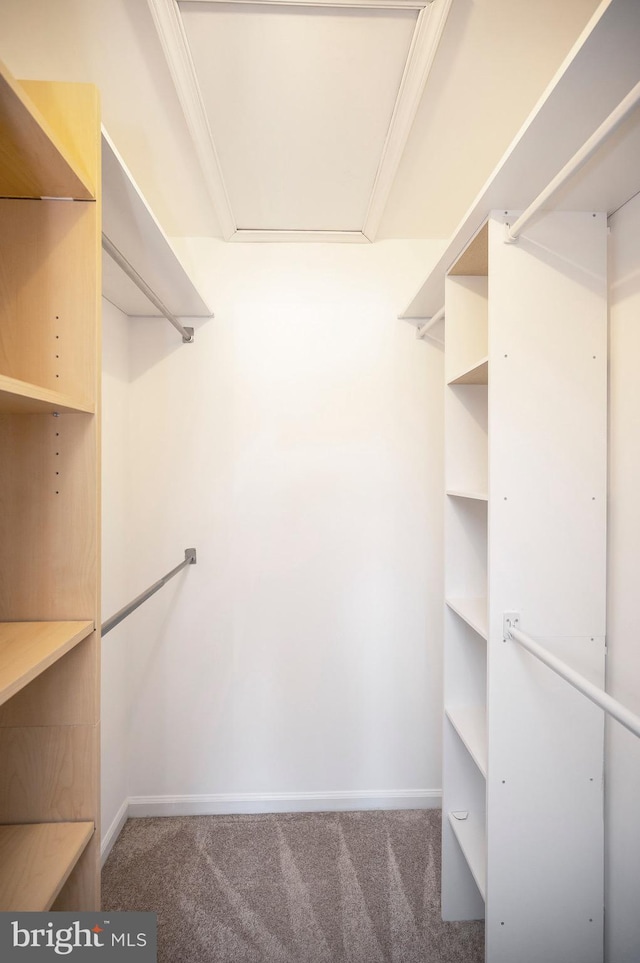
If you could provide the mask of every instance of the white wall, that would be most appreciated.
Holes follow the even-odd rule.
[[[638,607],[640,526],[640,380],[638,376],[638,360],[640,356],[640,196],[636,196],[611,219],[610,256],[611,307],[610,312],[610,399],[608,611],[608,690],[636,713],[640,714],[640,611]],[[608,729],[606,778],[607,884],[606,921],[608,963],[636,963],[640,957],[640,822],[638,818],[640,803],[640,741],[612,721]]]
[[[439,349],[415,342],[415,330],[395,318],[442,249],[440,243],[388,241],[375,245],[231,245],[200,239],[183,246],[217,317],[196,325],[196,344],[185,346],[166,321],[131,321],[130,463],[129,542],[133,595],[177,564],[185,547],[196,546],[199,559],[128,619],[132,709],[130,787],[136,813],[238,809],[240,794],[295,794],[296,800],[250,799],[249,808],[329,806],[325,793],[365,794],[356,804],[433,804],[438,795],[405,796],[407,791],[440,789],[442,561],[442,356]]]
[[[129,601],[129,555],[132,547],[128,541],[130,490],[128,450],[129,334],[130,323],[127,317],[103,298],[102,463],[102,617],[103,621]],[[102,843],[109,846],[128,796],[128,658],[129,630],[125,621],[106,636],[102,646],[102,692],[101,715],[102,765]]]

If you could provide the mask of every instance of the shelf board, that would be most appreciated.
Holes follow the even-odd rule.
[[[45,911],[51,907],[94,832],[94,822],[61,822],[8,825],[0,826],[0,912]]]
[[[464,745],[482,774],[486,778],[487,770],[486,709],[480,706],[454,706],[445,709],[446,715],[454,727]]]
[[[103,232],[153,292],[173,315],[180,318],[211,318],[212,313],[190,278],[172,245],[104,127],[102,127],[102,139]],[[128,316],[162,317],[159,310],[112,259],[107,253],[103,251],[103,295]]]
[[[488,385],[488,380],[489,368],[488,357],[485,357],[454,378],[448,381],[448,385]]]
[[[448,273],[452,276],[488,276],[488,224],[485,224],[466,248]]]
[[[448,489],[445,494],[452,497],[469,499],[478,500],[486,502],[488,501],[488,495],[487,493]]]
[[[0,622],[0,705],[7,701],[90,634],[95,627],[92,621],[45,621],[41,622]]]
[[[67,413],[93,413],[93,407],[68,395],[36,385],[0,374],[0,412],[25,414],[54,412]]]
[[[417,323],[432,316],[444,303],[445,276],[452,270],[469,270],[460,256],[480,230],[491,210],[522,211],[532,202],[590,135],[615,108],[637,80],[637,32],[640,19],[640,4],[601,3],[547,88],[453,233],[436,265],[400,317]],[[636,110],[615,138],[608,140],[585,166],[553,200],[553,209],[613,212],[637,190],[637,160],[640,143],[640,122]],[[572,114],[571,123],[565,123],[569,110]]]
[[[487,640],[488,635],[487,612],[487,599],[483,597],[481,598],[449,598],[445,599],[446,605],[461,618],[484,639]]]
[[[53,130],[38,108],[6,68],[0,62],[0,195],[11,197],[68,197],[87,200],[93,199],[93,191],[82,173],[75,168],[71,152]]]
[[[450,812],[448,816],[449,823],[458,842],[483,899],[485,899],[486,887],[486,834],[484,817],[480,817],[470,811],[465,819],[458,819]]]

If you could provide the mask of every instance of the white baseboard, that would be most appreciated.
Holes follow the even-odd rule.
[[[129,799],[125,798],[114,819],[104,836],[101,843],[101,864],[103,866],[126,821],[129,815]]]
[[[124,800],[102,841],[101,848],[101,863],[104,864],[127,819],[136,817],[163,816],[253,814],[307,812],[428,809],[442,807],[442,790],[429,790],[363,791],[337,791],[306,793],[260,793],[163,796],[134,796]]]
[[[433,790],[355,791],[341,791],[294,793],[261,793],[161,796],[133,796],[128,799],[128,817],[242,814],[372,810],[397,810],[441,808],[442,790]]]

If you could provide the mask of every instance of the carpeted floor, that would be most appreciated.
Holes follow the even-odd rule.
[[[158,912],[159,963],[482,963],[484,927],[480,922],[442,924],[439,907],[440,848],[440,810],[367,812],[153,818],[128,820],[103,869],[103,909],[108,910],[144,910]]]

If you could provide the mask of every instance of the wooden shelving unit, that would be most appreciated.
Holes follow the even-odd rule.
[[[66,823],[59,822],[22,825],[0,826],[0,904],[4,911],[45,911],[50,909],[94,833],[94,822],[78,822]]]
[[[0,573],[0,910],[80,910],[99,908],[99,608],[99,447],[101,251],[100,126],[97,91],[90,85],[17,81],[0,66],[0,311],[0,543],[4,547]]]
[[[64,126],[48,122],[47,113],[57,115],[58,97],[64,85],[52,86],[38,85],[41,101],[40,107],[28,93],[29,85],[19,83],[3,67],[0,77],[0,195],[7,197],[54,197],[92,200],[95,196],[95,183],[83,168],[82,151],[77,152],[77,133],[70,139]],[[74,96],[70,85],[65,85],[66,90],[63,96],[69,100]]]
[[[76,622],[16,622],[0,623],[0,705],[4,703],[73,648],[94,630],[94,623],[86,620]]]
[[[93,406],[56,391],[2,375],[0,375],[0,412],[7,413],[91,413]]]

